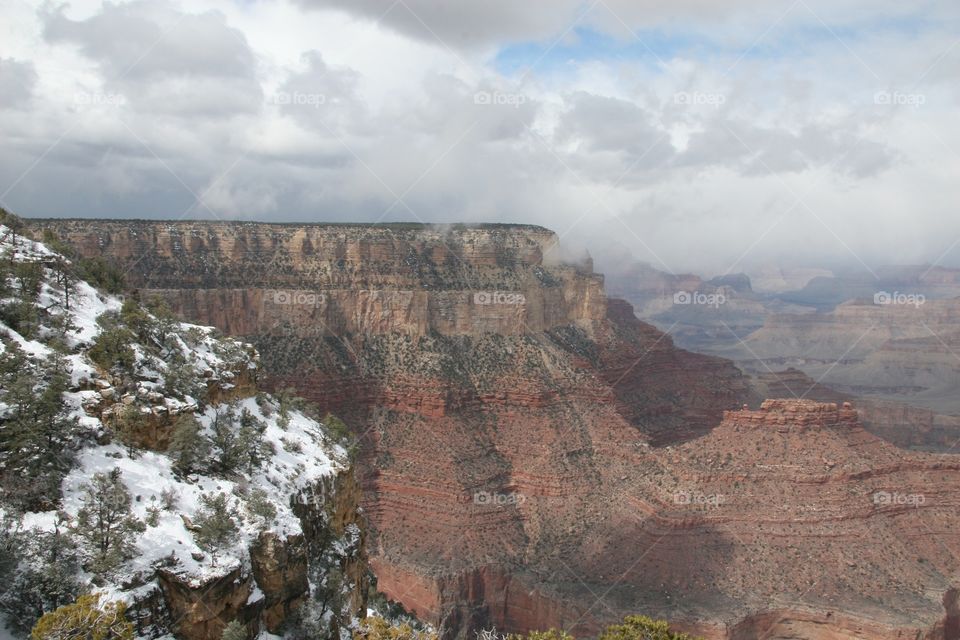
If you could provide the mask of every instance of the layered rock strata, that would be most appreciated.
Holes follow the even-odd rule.
[[[960,500],[958,466],[952,457],[906,454],[862,430],[851,406],[792,401],[768,402],[755,411],[738,409],[752,397],[744,377],[727,361],[677,350],[670,337],[635,318],[629,304],[604,298],[601,278],[588,265],[558,265],[549,260],[556,236],[541,228],[520,226],[453,227],[62,221],[46,223],[86,255],[105,255],[122,267],[141,296],[162,295],[179,312],[255,343],[274,387],[288,387],[346,418],[360,438],[364,512],[371,522],[370,551],[380,590],[457,636],[488,625],[515,631],[556,626],[589,635],[629,612],[661,616],[713,638],[794,637],[956,637],[952,595],[957,564],[949,549],[960,549],[951,523]]]

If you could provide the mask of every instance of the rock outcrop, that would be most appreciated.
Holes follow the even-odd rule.
[[[956,559],[943,551],[960,543],[950,524],[960,499],[960,464],[948,456],[905,454],[863,430],[851,406],[777,400],[752,410],[736,410],[753,397],[745,379],[730,362],[677,349],[668,335],[636,319],[629,304],[604,298],[602,280],[588,265],[555,265],[548,260],[555,236],[542,228],[520,226],[453,227],[60,221],[45,223],[87,255],[105,255],[123,268],[141,296],[163,295],[185,317],[219,326],[257,345],[270,385],[290,387],[351,424],[362,444],[359,460],[364,511],[370,521],[369,550],[380,590],[457,636],[490,624],[507,631],[559,626],[587,635],[630,612],[661,616],[713,638],[764,637],[761,627],[826,638],[946,637],[954,618],[942,599],[955,588]]]
[[[762,327],[744,338],[743,342],[717,351],[738,361],[746,369],[759,372],[791,366],[802,370],[812,377],[841,392],[883,401],[923,407],[935,413],[956,415],[960,410],[957,391],[960,387],[960,359],[955,355],[960,347],[960,334],[956,329],[960,314],[960,299],[939,299],[907,298],[908,294],[897,294],[899,302],[878,304],[866,299],[848,301],[827,312],[800,314],[778,314],[767,317]]]

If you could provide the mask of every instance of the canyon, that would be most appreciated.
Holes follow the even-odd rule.
[[[872,273],[814,276],[816,270],[799,270],[808,280],[793,281],[796,290],[757,290],[746,274],[733,274],[706,280],[691,274],[671,274],[624,258],[607,278],[607,290],[633,303],[639,317],[670,333],[681,347],[735,361],[740,369],[756,377],[780,375],[787,369],[797,370],[848,399],[859,398],[857,405],[866,428],[906,447],[935,451],[948,451],[960,440],[960,394],[960,336],[956,328],[960,318],[960,270],[937,267],[883,267]],[[776,279],[762,280],[764,288],[776,283]],[[717,304],[702,304],[715,298]],[[790,286],[786,275],[782,286]]]
[[[124,271],[131,291],[144,300],[160,297],[179,315],[249,341],[258,349],[269,389],[288,388],[344,419],[358,437],[362,508],[369,522],[368,551],[380,591],[456,637],[490,625],[509,632],[558,626],[586,636],[632,612],[660,617],[707,638],[959,638],[956,514],[960,499],[960,459],[950,455],[905,451],[864,429],[849,389],[824,388],[799,370],[749,378],[728,359],[678,349],[670,335],[637,318],[630,303],[609,297],[589,260],[570,265],[555,259],[557,236],[544,228],[522,225],[285,225],[258,223],[50,220],[32,223],[57,235],[83,257],[105,257]],[[929,422],[949,431],[954,426],[930,413]],[[902,422],[888,428],[903,437]]]

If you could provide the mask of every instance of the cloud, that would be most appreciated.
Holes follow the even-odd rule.
[[[581,91],[565,97],[565,103],[568,107],[561,118],[556,134],[557,141],[577,144],[576,155],[587,155],[612,153],[619,157],[619,161],[635,170],[655,168],[670,162],[675,154],[667,131],[658,123],[659,116],[627,100],[606,96],[600,96]]]
[[[6,152],[0,157],[0,201],[26,215],[303,220],[515,221],[540,224],[558,230],[566,243],[602,248],[614,239],[661,269],[715,271],[767,262],[852,264],[934,260],[960,235],[960,222],[954,214],[960,141],[955,119],[960,51],[954,44],[958,9],[945,2],[924,3],[924,20],[912,9],[882,0],[879,9],[865,12],[821,0],[800,3],[686,0],[671,4],[609,0],[594,4],[572,3],[400,1],[373,27],[390,3],[326,1],[263,3],[198,0],[196,4],[91,1],[81,6],[18,12],[0,64],[0,124]],[[502,65],[505,50],[515,66]]]
[[[336,9],[373,21],[411,37],[457,49],[466,48],[489,47],[505,40],[539,40],[554,36],[564,29],[580,4],[580,0],[554,0],[549,6],[531,2],[518,2],[511,0],[487,0],[483,2],[466,2],[452,3],[433,0],[407,0],[386,3],[376,0],[296,0],[299,5],[308,8]]]
[[[104,87],[121,95],[140,111],[216,116],[255,111],[262,107],[263,97],[261,87],[255,76],[256,58],[242,32],[228,26],[222,13],[211,11],[196,14],[182,12],[170,3],[138,1],[125,4],[105,3],[99,12],[84,20],[71,20],[65,13],[64,6],[43,13],[43,37],[51,44],[66,43],[76,46],[80,53],[100,66]]]
[[[16,107],[26,105],[30,101],[37,79],[37,75],[33,64],[28,61],[20,61],[10,58],[0,58],[0,107]]]

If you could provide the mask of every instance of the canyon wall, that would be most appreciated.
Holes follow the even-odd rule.
[[[769,631],[824,638],[955,637],[946,601],[957,569],[954,514],[960,500],[958,467],[951,457],[904,453],[862,430],[853,409],[840,404],[770,402],[753,411],[756,390],[729,361],[677,350],[669,336],[635,318],[629,303],[605,298],[602,279],[590,266],[553,263],[554,233],[537,227],[500,225],[450,227],[110,221],[42,221],[85,256],[104,256],[126,271],[128,282],[144,298],[161,296],[182,315],[243,337],[257,346],[270,385],[295,388],[300,394],[345,418],[359,438],[363,509],[370,522],[369,551],[380,589],[454,636],[491,625],[510,632],[554,626],[589,635],[629,613],[663,617],[713,638],[770,638]],[[889,505],[874,501],[876,493],[891,495]]]

